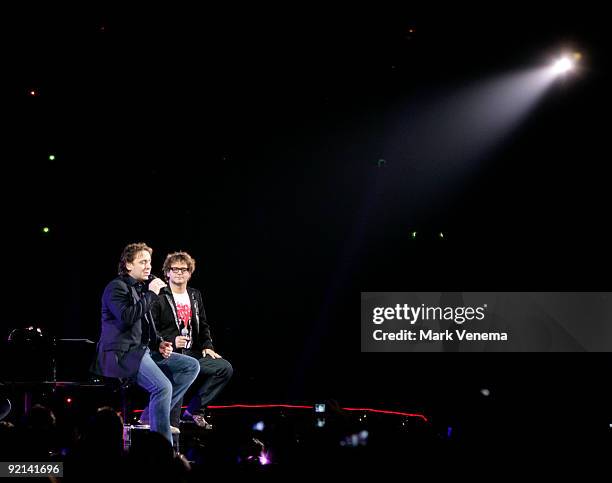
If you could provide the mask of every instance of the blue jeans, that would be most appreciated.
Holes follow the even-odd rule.
[[[172,444],[172,437],[170,429],[170,410],[178,401],[182,399],[186,391],[198,375],[200,368],[198,361],[190,357],[173,352],[170,357],[166,359],[158,352],[153,354],[147,349],[139,368],[136,379],[138,384],[150,394],[149,409],[147,416],[152,430],[161,434]]]

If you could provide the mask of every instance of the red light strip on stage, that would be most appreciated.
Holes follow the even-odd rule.
[[[263,404],[259,405],[255,404],[252,405],[248,404],[234,404],[236,405],[213,406],[213,405],[207,407],[210,409],[245,408],[285,408],[308,409],[314,409],[314,406],[287,405],[285,404]],[[342,410],[349,411],[359,411],[383,414],[398,415],[408,417],[416,417],[421,418],[424,422],[429,422],[427,418],[423,414],[401,412],[397,411],[382,410],[367,408],[344,408],[343,406]]]
[[[425,416],[421,414],[411,413],[400,412],[396,411],[382,410],[367,408],[341,408],[342,410],[351,411],[363,411],[375,413],[386,414],[397,415],[409,417],[416,417],[420,418],[426,422],[428,422],[428,420]]]
[[[243,408],[249,408],[253,409],[258,408],[278,408],[301,409],[314,409],[314,406],[281,404],[236,404],[232,405],[211,405],[207,407],[210,409],[220,409]],[[358,411],[383,414],[395,415],[409,417],[416,417],[421,419],[425,422],[429,422],[426,416],[420,414],[386,410],[382,410],[369,408],[347,408],[343,407],[342,410],[349,411]],[[142,412],[142,410],[135,410],[132,412],[137,413]],[[182,407],[186,409],[186,406]]]
[[[215,406],[211,405],[207,406],[209,409],[215,409],[238,408],[278,408],[305,409],[313,409],[315,406],[290,405],[286,404],[236,404],[232,405]]]

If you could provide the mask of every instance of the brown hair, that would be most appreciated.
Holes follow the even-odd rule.
[[[178,251],[180,252],[176,252],[168,254],[163,264],[162,270],[165,278],[167,274],[170,269],[171,269],[171,265],[175,262],[184,262],[187,266],[191,275],[195,270],[195,260],[186,252]]]
[[[128,271],[126,265],[128,263],[132,263],[136,257],[137,254],[142,251],[147,251],[151,256],[153,251],[146,243],[133,243],[128,245],[124,248],[119,262],[118,271],[119,275],[128,275]]]

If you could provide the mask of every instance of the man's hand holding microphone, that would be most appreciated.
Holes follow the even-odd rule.
[[[150,275],[150,281],[148,287],[149,290],[154,292],[157,295],[159,295],[160,290],[168,285],[162,280],[152,275]]]
[[[191,343],[191,339],[189,336],[189,330],[185,327],[183,327],[181,331],[181,335],[175,337],[175,344],[177,348],[190,348]]]

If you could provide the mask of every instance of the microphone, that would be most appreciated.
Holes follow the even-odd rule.
[[[181,331],[181,335],[187,337],[189,337],[189,330],[185,327],[183,327]],[[191,347],[191,340],[188,340],[186,344],[185,349],[187,349]]]
[[[162,278],[155,275],[151,273],[152,274],[149,274],[147,278],[146,283],[147,288],[153,280],[158,279],[158,278],[163,281],[163,279]]]

